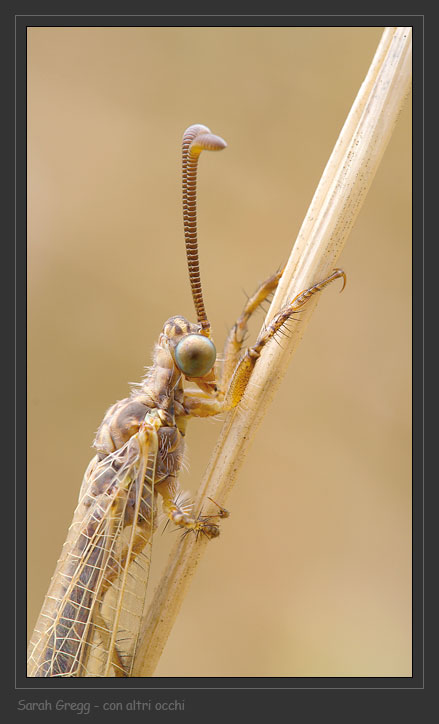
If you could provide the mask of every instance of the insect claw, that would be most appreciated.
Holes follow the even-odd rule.
[[[220,512],[216,515],[222,518],[226,518],[230,516],[230,512],[222,506],[220,505],[214,500],[211,497],[207,496],[209,500],[215,504],[219,509]],[[215,516],[209,516],[212,517],[217,517]]]
[[[343,278],[343,285],[340,291],[340,293],[343,291],[346,285],[347,279],[345,272],[342,269],[338,268],[337,268],[333,271],[339,273],[341,278]]]

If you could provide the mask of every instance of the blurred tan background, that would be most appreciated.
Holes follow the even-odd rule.
[[[108,405],[128,394],[128,381],[139,381],[165,319],[177,313],[194,318],[184,255],[180,193],[180,144],[183,130],[192,123],[204,123],[229,142],[226,152],[202,155],[199,180],[199,233],[206,304],[218,349],[244,303],[244,295],[286,261],[321,174],[381,37],[382,28],[30,28],[28,50],[28,151],[29,349],[28,614],[31,633],[71,519],[95,432]],[[411,676],[411,120],[408,99],[365,204],[339,263],[348,273],[348,286],[341,297],[334,286],[325,292],[287,376],[256,437],[228,506],[233,513],[202,561],[158,668],[158,676]],[[195,490],[220,429],[220,421],[194,420],[187,435],[191,469],[180,476],[184,487]],[[154,540],[154,579],[175,539],[169,530]],[[260,312],[251,329],[255,335],[264,317]]]

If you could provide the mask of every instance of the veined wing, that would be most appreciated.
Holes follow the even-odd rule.
[[[86,470],[77,508],[29,647],[28,676],[49,677],[129,676],[131,670],[143,613],[150,562],[152,539],[155,523],[155,502],[154,483],[157,449],[156,429],[145,422],[123,447],[101,460],[96,455]]]

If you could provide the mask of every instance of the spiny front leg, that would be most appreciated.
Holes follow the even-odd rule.
[[[226,393],[240,357],[243,343],[247,330],[247,325],[251,316],[258,308],[276,289],[283,272],[283,268],[263,282],[252,296],[248,298],[247,302],[240,316],[233,326],[228,335],[223,352],[223,362],[219,384],[219,389],[222,394]]]
[[[245,391],[255,365],[263,348],[276,334],[293,314],[304,306],[314,294],[322,290],[332,282],[339,278],[343,278],[343,290],[346,284],[346,276],[343,270],[337,268],[331,275],[298,294],[293,300],[279,311],[268,326],[260,333],[254,346],[248,348],[234,371],[223,405],[225,409],[231,409],[238,405]]]
[[[179,490],[178,485],[174,476],[170,476],[157,484],[156,489],[162,497],[163,503],[163,510],[170,521],[186,532],[192,531],[197,535],[201,533],[205,535],[210,539],[218,537],[220,531],[218,523],[220,519],[225,518],[229,516],[229,512],[224,508],[215,503],[219,509],[217,513],[209,516],[201,515],[195,517],[190,514],[192,506],[188,502],[184,502],[186,497]]]

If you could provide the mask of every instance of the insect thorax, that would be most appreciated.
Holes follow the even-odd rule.
[[[108,409],[98,430],[93,444],[101,460],[122,447],[137,432],[147,413],[154,409],[159,409],[163,424],[158,431],[159,444],[156,481],[168,474],[177,474],[181,465],[184,444],[183,440],[187,419],[183,404],[184,394],[182,376],[174,363],[173,350],[182,336],[199,332],[200,325],[192,324],[182,317],[173,317],[166,322],[154,351],[153,365],[149,368],[140,387],[132,391],[131,396],[115,403]]]

